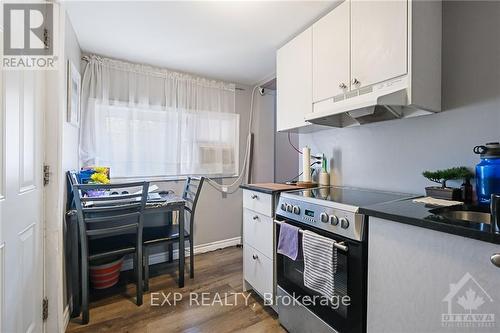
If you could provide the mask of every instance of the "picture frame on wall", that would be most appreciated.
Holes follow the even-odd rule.
[[[74,126],[79,127],[80,121],[80,104],[81,76],[76,66],[68,59],[67,68],[68,75],[67,94],[67,122]]]

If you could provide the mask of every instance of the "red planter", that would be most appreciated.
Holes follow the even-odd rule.
[[[118,259],[111,262],[97,265],[90,265],[90,280],[94,289],[103,289],[111,287],[115,285],[119,281],[120,273],[123,263],[123,257]]]

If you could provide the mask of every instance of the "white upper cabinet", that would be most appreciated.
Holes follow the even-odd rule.
[[[277,130],[286,130],[312,124],[340,127],[345,127],[386,120],[411,117],[441,111],[441,69],[442,1],[398,0],[345,0],[311,27],[280,49],[277,54]]]
[[[408,31],[407,27],[408,7],[407,1],[368,1],[352,0],[351,6],[351,88],[355,89],[381,82],[403,75],[407,73],[407,45]]]
[[[313,102],[317,102],[345,92],[349,87],[350,82],[349,71],[349,13],[350,1],[345,1],[325,16],[318,21],[312,26],[313,41],[313,58],[312,62],[313,66]]]
[[[277,51],[277,131],[293,129],[302,127],[308,124],[305,120],[305,115],[312,112],[312,28],[309,28],[300,34]]]

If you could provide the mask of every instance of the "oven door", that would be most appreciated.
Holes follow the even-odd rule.
[[[287,327],[286,323],[282,323],[290,331],[298,331],[297,326],[304,330],[304,325],[308,325],[318,331],[317,326],[312,326],[311,319],[320,319],[336,332],[364,332],[366,325],[366,266],[367,250],[364,242],[353,241],[340,236],[329,233],[311,226],[284,219],[280,221],[294,225],[302,229],[306,229],[339,242],[343,242],[347,247],[347,251],[337,250],[337,267],[334,279],[335,283],[335,298],[332,303],[318,302],[310,302],[309,299],[321,299],[321,295],[304,285],[304,263],[302,251],[302,234],[299,232],[299,255],[295,261],[286,256],[276,253],[276,266],[278,290],[277,305],[281,323],[282,317],[296,322]],[[278,243],[280,225],[276,222],[276,248]],[[284,299],[280,300],[279,297],[293,297],[295,304],[289,304],[289,300]],[[294,308],[294,305],[310,313],[304,313],[300,314],[298,309]]]

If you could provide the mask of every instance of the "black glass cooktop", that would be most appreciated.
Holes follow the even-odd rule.
[[[362,207],[385,202],[410,198],[416,196],[408,194],[389,192],[347,187],[328,186],[326,187],[321,187],[304,190],[289,192],[287,193],[303,197],[329,201],[357,207]]]

